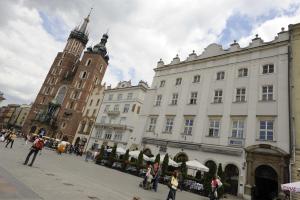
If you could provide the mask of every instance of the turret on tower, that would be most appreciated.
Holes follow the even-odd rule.
[[[87,50],[90,52],[96,53],[101,55],[106,62],[107,63],[108,63],[109,57],[107,53],[106,44],[109,37],[107,33],[103,34],[101,41],[92,48],[93,47],[89,47]]]

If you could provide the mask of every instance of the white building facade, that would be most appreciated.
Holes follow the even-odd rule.
[[[105,90],[104,94],[104,98],[96,122],[95,127],[92,132],[89,142],[88,146],[97,149],[103,144],[107,147],[113,147],[115,143],[120,147],[127,149],[134,149],[138,147],[141,141],[141,134],[134,134],[134,127],[136,127],[144,100],[145,95],[148,89],[147,83],[140,81],[138,85],[132,86],[130,81],[123,81],[118,83],[117,87],[113,88],[109,87]]]
[[[234,42],[229,49],[224,50],[221,45],[213,44],[209,45],[200,56],[193,51],[186,60],[181,61],[177,55],[171,63],[166,65],[160,60],[157,66],[151,87],[147,93],[141,115],[141,122],[136,131],[143,133],[142,144],[142,149],[150,151],[153,155],[168,153],[171,157],[186,156],[189,160],[196,159],[204,164],[213,163],[217,165],[221,162],[226,175],[226,179],[231,185],[229,193],[250,199],[251,189],[254,184],[259,191],[266,183],[270,185],[269,189],[264,188],[266,193],[280,193],[280,184],[288,180],[288,167],[287,162],[290,150],[289,131],[288,74],[288,41],[289,35],[287,31],[282,30],[272,42],[264,42],[257,35],[247,47],[241,48],[238,43]]]

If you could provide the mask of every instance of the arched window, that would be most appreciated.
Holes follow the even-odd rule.
[[[176,155],[174,158],[175,161],[179,163],[180,162],[186,161],[184,162],[188,161],[188,157],[186,153],[182,152],[180,152],[177,154]]]
[[[58,91],[55,97],[55,99],[58,104],[62,104],[65,97],[67,91],[67,87],[65,86],[61,86]]]
[[[209,168],[209,173],[214,174],[216,174],[217,170],[217,165],[214,161],[210,160],[206,162],[205,165],[205,166]]]
[[[87,77],[87,72],[85,71],[83,72],[81,72],[80,77],[82,79],[86,79]]]
[[[91,64],[92,60],[93,59],[88,59],[86,62],[85,66],[89,66]]]

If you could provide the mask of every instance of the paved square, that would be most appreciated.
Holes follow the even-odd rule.
[[[159,185],[159,190],[157,193],[150,191],[146,191],[138,187],[138,183],[143,179],[128,174],[97,165],[92,162],[85,162],[83,157],[78,157],[66,154],[58,155],[53,151],[44,149],[41,156],[37,156],[36,162],[33,167],[24,166],[23,163],[31,145],[24,145],[23,140],[19,139],[15,142],[13,149],[4,148],[4,143],[0,143],[0,199],[36,199],[53,200],[57,199],[62,200],[68,199],[81,200],[132,200],[133,196],[137,196],[144,200],[165,200],[169,189],[163,185]],[[176,200],[195,200],[208,199],[197,195],[186,192],[177,192]]]

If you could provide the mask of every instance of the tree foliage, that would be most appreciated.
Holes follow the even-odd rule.
[[[186,161],[183,161],[181,165],[181,169],[180,167],[183,178],[186,178],[187,176],[187,170],[188,170],[186,165]]]
[[[169,158],[168,154],[166,154],[163,161],[162,166],[162,174],[165,175],[167,171],[169,162]]]
[[[129,162],[129,149],[127,149],[125,154],[123,158],[123,162],[122,169],[125,170]]]
[[[161,164],[160,163],[160,154],[157,154],[155,159],[155,163]]]
[[[116,152],[117,146],[115,143],[114,147],[113,147],[111,152],[109,156],[109,166],[112,166],[114,162],[116,159]]]
[[[137,164],[137,168],[140,169],[143,167],[143,151],[140,151],[139,156],[138,154]]]
[[[99,164],[100,164],[104,157],[104,146],[102,143],[101,148],[99,154],[97,155],[95,159],[96,159],[96,163]]]
[[[222,182],[226,181],[225,180],[225,174],[223,170],[222,165],[223,164],[219,163],[217,174],[221,181]],[[219,197],[222,197],[224,193],[224,186],[220,187],[218,190]],[[222,184],[224,185],[224,183]]]

